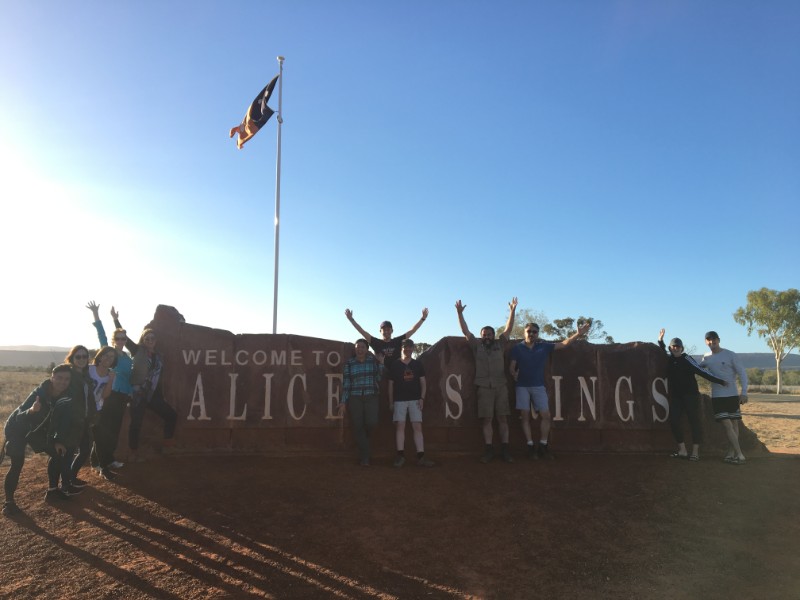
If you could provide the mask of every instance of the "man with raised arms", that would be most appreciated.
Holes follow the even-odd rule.
[[[548,446],[549,433],[552,421],[549,406],[549,401],[545,387],[544,372],[549,356],[554,350],[565,347],[588,331],[592,324],[587,322],[579,325],[575,334],[557,343],[539,340],[539,325],[535,323],[526,323],[524,330],[524,340],[512,348],[509,370],[515,382],[516,407],[520,415],[521,426],[527,442],[527,454],[529,458],[553,458]],[[538,451],[535,447],[530,424],[531,407],[540,415],[540,440]]]
[[[472,349],[475,359],[475,382],[478,407],[478,416],[482,421],[482,427],[485,446],[484,453],[480,460],[484,463],[490,462],[494,457],[493,440],[493,419],[497,420],[499,434],[501,441],[501,451],[503,459],[509,463],[514,462],[509,450],[509,434],[508,417],[510,413],[506,378],[504,349],[514,322],[517,300],[515,296],[509,303],[510,311],[506,325],[499,338],[495,340],[495,330],[491,325],[484,326],[480,331],[480,340],[469,331],[463,313],[466,308],[459,299],[455,304],[461,329]]]
[[[411,329],[401,336],[392,338],[393,328],[390,321],[383,321],[380,326],[381,338],[376,338],[372,336],[357,323],[353,317],[353,311],[349,308],[344,311],[347,318],[353,326],[363,337],[376,354],[382,354],[385,358],[385,365],[388,369],[394,360],[400,356],[402,342],[406,339],[411,338],[421,326],[428,316],[428,308],[422,309],[422,317]]]

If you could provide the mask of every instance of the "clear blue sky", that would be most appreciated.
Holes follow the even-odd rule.
[[[241,333],[271,331],[276,128],[275,119],[239,152],[227,131],[239,121],[254,96],[278,70],[277,55],[284,55],[281,241],[278,332],[345,340],[358,337],[342,313],[349,306],[361,324],[377,335],[381,319],[392,319],[397,334],[413,325],[426,305],[431,315],[415,339],[430,342],[459,333],[454,302],[463,299],[470,328],[504,323],[509,298],[552,319],[583,314],[600,318],[617,341],[654,341],[661,326],[701,352],[706,329],[719,330],[723,346],[740,351],[768,351],[766,344],[731,319],[750,289],[798,287],[800,244],[800,2],[792,1],[480,1],[114,2],[4,1],[0,28],[0,194],[3,204],[0,246],[4,259],[0,344],[94,345],[87,300],[99,301],[105,321],[113,303],[129,330],[139,331],[159,303],[176,306],[188,321]]]

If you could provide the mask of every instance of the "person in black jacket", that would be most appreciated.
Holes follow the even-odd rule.
[[[5,451],[12,463],[4,479],[5,501],[1,512],[7,516],[12,516],[21,512],[15,502],[14,495],[18,485],[21,472],[24,465],[28,434],[36,429],[46,420],[57,400],[65,396],[70,384],[71,376],[71,365],[62,364],[55,367],[50,377],[35,389],[22,404],[11,413],[4,428],[6,442]]]
[[[659,333],[658,344],[665,351],[667,358],[667,377],[670,406],[669,416],[671,429],[679,448],[669,456],[677,458],[687,458],[691,461],[699,461],[699,447],[702,442],[702,428],[700,412],[699,391],[695,374],[715,383],[724,384],[724,380],[718,378],[701,368],[693,358],[685,353],[683,343],[680,338],[671,338],[668,350],[663,340],[666,330],[662,328]],[[688,455],[684,439],[681,418],[685,411],[692,431],[692,454]]]

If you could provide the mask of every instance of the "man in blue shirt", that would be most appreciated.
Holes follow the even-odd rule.
[[[548,358],[555,349],[565,347],[588,331],[591,325],[589,322],[578,325],[578,331],[568,338],[558,343],[548,342],[539,339],[539,326],[535,323],[526,324],[524,330],[524,340],[512,348],[509,369],[515,383],[516,407],[519,411],[522,429],[527,441],[529,458],[554,458],[548,450],[548,441],[551,424],[551,416],[549,408],[549,400],[545,388],[544,373]],[[540,444],[537,452],[535,448],[530,425],[531,407],[538,413],[541,419],[540,428]]]

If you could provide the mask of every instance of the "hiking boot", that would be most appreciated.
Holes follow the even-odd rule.
[[[546,460],[554,460],[555,456],[550,452],[548,444],[540,444],[538,450],[538,458]]]
[[[80,494],[83,493],[84,489],[82,488],[75,487],[74,485],[70,485],[69,487],[61,491],[67,495],[70,496],[75,496]]]
[[[491,448],[487,448],[484,453],[480,459],[480,463],[486,464],[492,461],[494,456],[493,451]]]
[[[2,509],[2,514],[6,516],[13,516],[18,514],[22,512],[20,508],[12,501],[10,502],[5,502]]]
[[[395,468],[399,468],[403,466],[405,464],[405,460],[404,456],[400,455],[397,455],[394,460],[393,465]]]
[[[435,466],[435,462],[423,456],[417,460],[417,466],[422,467],[426,467],[426,468]]]
[[[54,501],[69,500],[69,495],[57,487],[52,489],[48,489],[45,496],[45,501]]]
[[[539,458],[537,453],[536,450],[535,445],[531,444],[527,445],[527,449],[526,454],[527,458],[530,459],[535,460]]]
[[[89,483],[77,477],[74,477],[71,482],[71,486],[78,489],[86,487]]]

